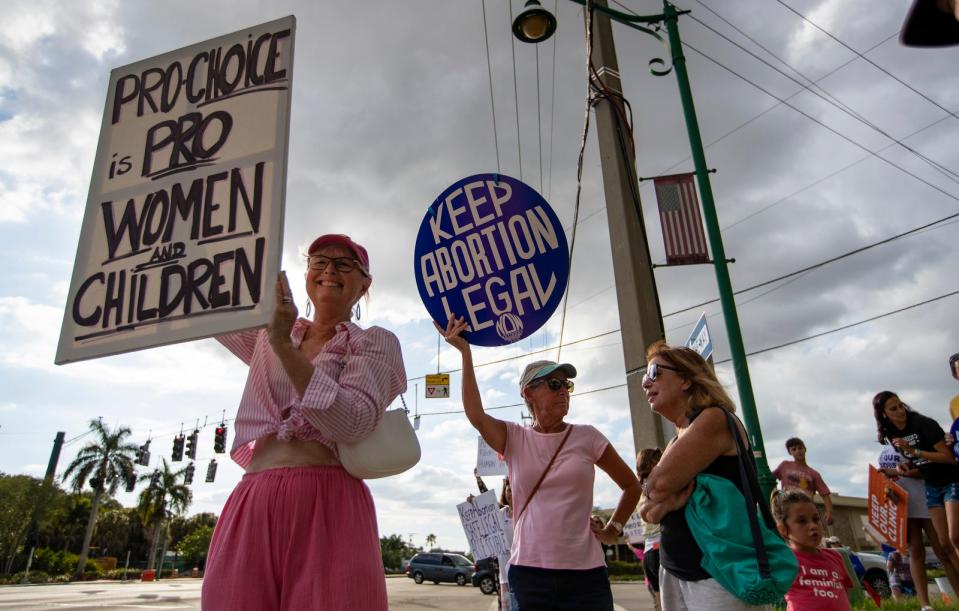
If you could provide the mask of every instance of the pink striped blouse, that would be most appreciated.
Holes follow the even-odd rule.
[[[369,435],[378,424],[384,411],[397,395],[406,390],[406,376],[399,342],[393,333],[376,326],[363,329],[351,322],[338,324],[334,335],[312,361],[315,370],[303,396],[299,397],[282,364],[273,351],[265,328],[226,334],[215,338],[251,367],[235,421],[236,434],[231,451],[232,458],[244,468],[251,462],[256,440],[274,433],[282,440],[294,438],[319,441],[336,452],[336,443],[357,441]],[[300,317],[294,324],[291,334],[295,347],[300,345],[311,322]]]

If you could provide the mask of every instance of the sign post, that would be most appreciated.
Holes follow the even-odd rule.
[[[111,73],[101,130],[55,362],[60,364],[199,338],[265,324],[270,317],[281,256],[295,25],[295,17],[289,16],[114,69]]]

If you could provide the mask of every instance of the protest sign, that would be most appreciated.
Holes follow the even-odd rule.
[[[425,398],[449,398],[449,374],[427,374],[425,377]]]
[[[885,538],[889,544],[897,548],[902,554],[906,554],[906,530],[908,499],[908,493],[902,488],[870,464],[869,468],[868,491],[868,523]]]
[[[638,512],[634,512],[624,526],[623,535],[632,544],[644,542],[645,538],[643,532],[643,524],[640,516]]]
[[[484,476],[507,475],[507,466],[501,455],[491,448],[481,436],[478,436],[477,466],[477,475]]]
[[[510,548],[508,543],[503,521],[498,505],[495,492],[490,490],[472,498],[472,502],[467,501],[456,506],[474,559],[479,560],[491,557],[508,556]]]
[[[281,256],[295,20],[290,16],[114,69],[111,73],[97,151],[55,362],[63,363],[178,342],[261,325],[268,321],[275,297],[274,286]]]
[[[523,182],[501,174],[479,174],[459,180],[444,191],[428,209],[418,233],[414,255],[414,271],[420,296],[433,319],[445,327],[450,314],[465,317],[469,327],[462,335],[471,345],[496,346],[517,342],[533,333],[547,321],[561,301],[568,280],[569,254],[565,233],[556,215],[542,196]]]

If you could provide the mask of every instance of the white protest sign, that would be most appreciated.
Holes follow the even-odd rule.
[[[631,543],[639,543],[644,541],[645,539],[643,532],[643,524],[640,516],[638,512],[634,512],[630,517],[626,524],[624,525],[623,536]]]
[[[488,445],[482,437],[478,435],[477,458],[477,462],[476,467],[477,471],[477,475],[484,476],[507,475],[508,470],[506,464],[501,455],[500,455]]]
[[[474,497],[472,504],[469,500],[456,506],[473,556],[475,560],[505,555],[509,555],[510,548],[506,535],[502,517],[500,513],[495,492],[491,490]]]
[[[111,73],[97,151],[55,363],[63,363],[178,342],[265,324],[272,310],[282,242],[295,20],[290,16],[114,69]]]

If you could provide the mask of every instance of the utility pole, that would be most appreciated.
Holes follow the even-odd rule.
[[[45,475],[41,488],[41,492],[35,504],[27,541],[30,548],[26,568],[20,583],[29,583],[29,574],[39,535],[38,528],[39,511],[41,507],[45,507],[47,494],[52,485],[65,436],[65,432],[57,432]]]
[[[646,365],[645,349],[651,344],[665,337],[641,207],[635,161],[629,145],[630,137],[623,124],[627,115],[621,100],[614,97],[605,97],[595,105],[596,126],[602,170],[624,357],[627,374],[627,389],[636,451],[646,447],[665,447],[665,433],[672,433],[671,424],[652,412],[642,387],[642,380]],[[592,21],[592,62],[606,87],[619,95],[622,91],[610,19],[599,11],[594,11]],[[596,0],[595,5],[606,8],[606,0]]]

